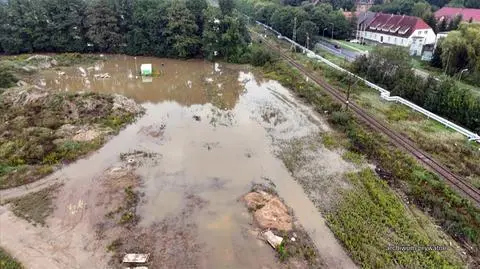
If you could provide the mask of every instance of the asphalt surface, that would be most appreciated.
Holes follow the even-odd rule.
[[[347,61],[352,62],[359,56],[362,55],[361,53],[346,49],[343,47],[336,48],[334,44],[325,40],[318,40],[320,41],[315,44],[316,48],[323,49],[342,58],[346,58]]]

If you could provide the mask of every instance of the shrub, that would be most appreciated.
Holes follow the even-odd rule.
[[[250,48],[250,54],[249,52],[250,59],[250,63],[254,66],[264,66],[265,64],[273,62],[275,57],[271,51],[264,47],[256,44],[253,44]]]
[[[7,67],[0,66],[0,88],[7,88],[15,86],[15,84],[18,80],[12,73],[10,69],[6,68]]]
[[[334,124],[343,127],[347,127],[349,124],[351,120],[351,115],[349,112],[343,111],[334,111],[329,118],[329,121]]]

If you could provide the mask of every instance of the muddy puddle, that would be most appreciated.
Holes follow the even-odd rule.
[[[163,261],[151,268],[283,268],[271,247],[259,240],[252,228],[252,219],[247,209],[239,200],[256,183],[272,185],[289,206],[293,208],[298,221],[310,235],[329,268],[353,268],[353,265],[326,226],[320,214],[275,154],[277,144],[292,138],[314,135],[326,128],[310,109],[301,104],[277,82],[260,79],[247,70],[197,60],[182,61],[137,57],[136,62],[133,57],[116,56],[91,67],[50,70],[36,78],[38,85],[64,91],[79,91],[86,90],[120,93],[141,102],[146,109],[146,114],[111,140],[98,152],[63,169],[52,176],[66,179],[64,188],[57,200],[56,209],[47,227],[35,234],[49,243],[34,254],[42,259],[20,257],[41,268],[107,268],[109,254],[105,250],[105,242],[99,242],[92,227],[106,215],[99,208],[98,198],[102,193],[99,183],[106,170],[122,165],[119,156],[123,153],[139,151],[155,154],[155,161],[141,163],[135,170],[141,179],[138,189],[143,194],[138,209],[140,220],[137,226],[146,233],[158,232],[153,253]],[[143,63],[150,63],[161,73],[156,77],[147,79],[135,76],[135,70]],[[7,236],[1,239],[21,249],[31,248],[32,240]],[[51,259],[44,257],[52,245],[62,246]],[[109,78],[96,78],[96,74],[109,73]],[[81,204],[81,209],[71,211]]]

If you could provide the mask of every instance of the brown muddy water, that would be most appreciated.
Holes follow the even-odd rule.
[[[252,219],[239,198],[250,190],[253,183],[274,184],[278,193],[294,211],[298,221],[311,236],[329,268],[354,268],[353,264],[338,244],[315,207],[275,154],[278,144],[289,139],[317,134],[327,128],[311,110],[300,103],[278,82],[260,79],[246,69],[198,60],[182,61],[142,57],[108,56],[107,60],[96,65],[44,71],[34,81],[40,86],[63,91],[93,91],[124,94],[143,104],[146,114],[115,137],[96,153],[54,174],[67,180],[48,229],[61,231],[61,235],[67,238],[61,252],[55,252],[58,268],[74,264],[76,268],[106,268],[105,248],[90,239],[88,226],[77,224],[86,218],[92,223],[101,216],[78,214],[78,210],[92,211],[98,178],[110,167],[118,166],[120,154],[137,150],[158,154],[158,159],[154,164],[141,166],[138,170],[143,182],[140,188],[144,194],[139,209],[141,227],[150,227],[168,223],[166,227],[180,231],[188,240],[175,236],[156,243],[165,245],[165,264],[153,268],[281,268],[275,253],[267,244],[258,240],[251,227]],[[135,70],[143,63],[152,63],[159,75],[152,78],[137,77]],[[93,255],[79,255],[82,250],[96,251]],[[96,78],[96,74],[108,73],[110,78]],[[72,205],[80,208],[72,214]],[[56,236],[48,244],[53,244],[60,236]]]

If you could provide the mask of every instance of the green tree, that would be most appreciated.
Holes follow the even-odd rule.
[[[219,10],[212,7],[208,7],[204,12],[204,27],[202,37],[202,48],[204,56],[209,60],[213,60],[217,56],[219,56],[221,46],[220,42],[222,33],[221,24],[221,20],[222,16]]]
[[[476,0],[465,0],[465,7],[470,8],[480,9],[480,1]]]
[[[271,23],[272,27],[287,37],[292,38],[294,26],[294,19],[297,18],[297,27],[299,27],[303,21],[308,20],[308,13],[302,9],[289,6],[279,9],[272,14]]]
[[[83,23],[83,19],[85,15],[86,5],[83,0],[48,0],[43,1],[47,14],[48,22],[45,31],[49,34],[45,35],[48,39],[44,41],[48,43],[47,47],[51,47],[53,51],[62,52],[83,52],[86,46],[85,35],[85,31]]]
[[[219,6],[221,11],[223,15],[228,15],[232,14],[233,10],[235,6],[233,0],[219,0]]]
[[[480,48],[479,44],[480,36],[480,25],[470,24],[462,24],[461,28],[457,31],[452,31],[442,42],[442,60],[446,65],[446,69],[447,73],[452,75],[463,69],[468,68],[474,70],[479,70],[479,62]]]
[[[462,16],[461,15],[457,15],[448,25],[447,30],[450,31],[457,30],[462,20]]]
[[[195,21],[197,26],[198,26],[198,33],[200,36],[203,31],[203,19],[204,21],[203,15],[204,11],[208,6],[206,0],[188,0],[190,1],[186,1],[186,6],[195,17]]]
[[[432,58],[430,62],[430,65],[433,67],[439,68],[443,68],[442,55],[442,48],[441,44],[438,44],[433,54]]]
[[[300,26],[297,31],[297,41],[299,44],[306,45],[307,41],[307,37],[310,39],[309,42],[310,45],[314,44],[313,40],[314,40],[315,35],[318,34],[318,28],[314,22],[310,21],[304,21]]]
[[[133,11],[133,15],[131,28],[127,35],[127,46],[126,50],[128,54],[136,55],[147,54],[162,57],[166,56],[167,52],[167,45],[165,39],[165,31],[167,23],[166,12],[168,5],[165,1],[151,0],[136,0]]]
[[[447,22],[444,18],[443,20],[441,20],[438,26],[438,32],[443,32],[447,31],[447,26],[448,28]]]
[[[271,22],[271,18],[272,16],[279,7],[276,4],[272,3],[260,3],[256,5],[255,6],[255,19],[261,22],[269,25]]]
[[[200,39],[197,35],[198,27],[195,23],[195,16],[186,8],[185,2],[179,1],[173,1],[167,11],[167,21],[168,21],[165,32],[166,36],[166,40],[169,48],[169,55],[183,58],[190,57],[197,54],[199,52],[200,44]]]
[[[120,32],[119,24],[116,12],[113,3],[107,0],[93,0],[92,2],[88,2],[86,13],[86,18],[85,25],[87,29],[86,35],[88,40],[92,42],[96,50],[108,52],[117,52],[122,39],[122,35]]]
[[[241,58],[246,54],[247,50],[247,46],[250,41],[247,28],[246,30],[246,23],[241,17],[235,16],[224,16],[221,21],[221,26],[220,55],[224,56],[228,61],[238,63],[246,60]]]
[[[431,7],[428,3],[421,1],[414,4],[412,9],[412,13],[411,15],[421,18],[423,18],[430,14],[431,12]]]

